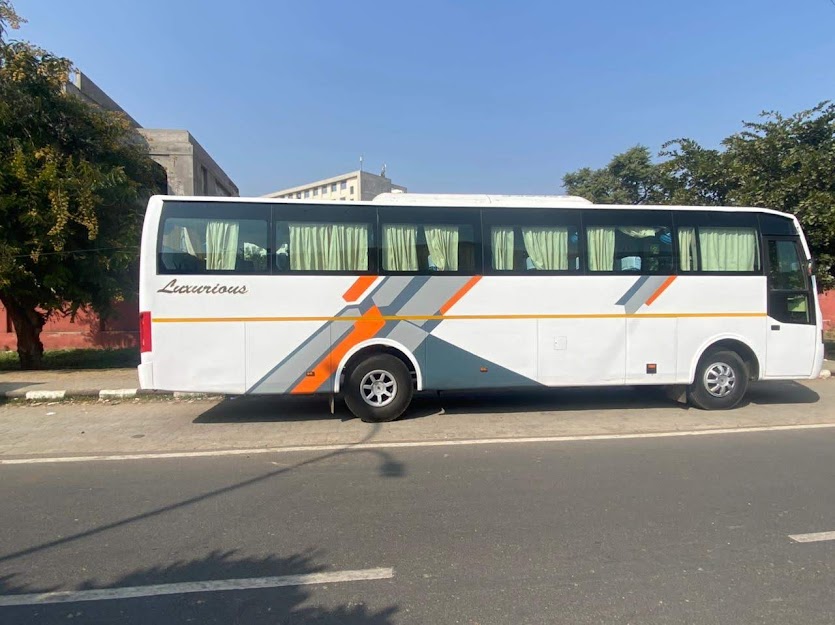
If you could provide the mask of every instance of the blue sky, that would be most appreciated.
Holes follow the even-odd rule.
[[[640,142],[656,152],[665,140],[689,136],[711,147],[764,109],[793,113],[835,96],[835,5],[829,0],[616,0],[496,2],[490,0],[389,2],[314,0],[279,1],[93,0],[15,0],[15,9],[30,22],[15,34],[69,58],[145,127],[189,129],[239,186],[242,195],[256,195],[356,169],[363,153],[367,170],[377,173],[384,162],[393,181],[417,192],[560,193],[562,174],[584,166],[601,167],[614,154]]]

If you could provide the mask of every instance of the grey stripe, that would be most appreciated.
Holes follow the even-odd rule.
[[[400,343],[413,352],[421,345],[428,335],[425,331],[413,323],[406,321],[401,321],[390,324],[393,326],[385,337]]]
[[[434,277],[421,287],[417,293],[398,310],[396,314],[403,316],[420,315],[430,315],[437,314],[442,306],[466,284],[470,278],[466,276],[455,276],[443,277]],[[415,324],[421,326],[425,324],[427,320],[415,320]]]
[[[411,276],[389,276],[382,282],[380,286],[371,296],[373,302],[381,311],[386,308],[390,307],[393,303],[409,285],[415,278]]]
[[[247,393],[257,392],[282,393],[289,391],[331,350],[331,346],[343,338],[354,327],[351,322],[338,321],[327,323],[274,367],[249,389]],[[359,316],[359,309],[352,307],[343,310],[338,316]]]
[[[638,311],[649,297],[667,280],[668,276],[648,276],[641,286],[634,292],[625,305],[625,314],[632,314]]]
[[[621,306],[625,306],[627,303],[646,282],[650,276],[645,275],[639,277],[637,281],[626,291],[616,303],[616,305]]]
[[[395,315],[399,309],[414,297],[417,292],[428,282],[429,278],[426,276],[396,276],[397,281],[396,284],[398,288],[397,292],[387,293],[389,301],[380,308],[384,315]]]

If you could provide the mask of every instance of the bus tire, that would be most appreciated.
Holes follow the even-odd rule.
[[[726,410],[736,407],[744,396],[747,390],[749,378],[748,368],[743,360],[736,352],[725,350],[709,352],[702,357],[697,368],[695,379],[688,389],[688,399],[692,405],[704,410]]]
[[[405,364],[398,358],[389,354],[380,353],[369,356],[355,365],[347,375],[344,391],[346,405],[353,414],[365,422],[384,422],[396,420],[407,409],[413,394],[413,387],[411,375]]]

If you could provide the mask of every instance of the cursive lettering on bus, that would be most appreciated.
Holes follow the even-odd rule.
[[[219,284],[211,285],[198,285],[178,284],[176,279],[172,279],[163,287],[156,292],[171,294],[211,294],[209,295],[222,294],[241,295],[246,294],[248,290],[246,285],[228,286]]]

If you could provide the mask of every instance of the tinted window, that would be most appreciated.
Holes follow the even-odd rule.
[[[768,244],[770,289],[775,290],[806,290],[806,265],[800,257],[797,246],[792,240],[769,240]]]
[[[590,272],[623,272],[647,274],[670,273],[674,272],[672,229],[670,214],[665,211],[648,211],[636,209],[632,211],[588,211],[584,216],[588,268]]]
[[[676,224],[678,252],[677,266],[681,272],[724,273],[762,273],[759,225],[757,214],[753,213],[721,211],[675,211],[674,216]]]
[[[277,272],[366,273],[375,270],[376,248],[374,240],[374,209],[349,209],[344,207],[296,206],[277,205],[275,209],[275,266]]]
[[[173,202],[164,204],[160,229],[158,255],[158,272],[162,274],[242,273],[266,273],[270,272],[268,242],[269,206],[264,206],[229,203]]]
[[[780,235],[795,236],[798,234],[793,221],[789,218],[771,214],[759,214],[760,229],[763,235]]]
[[[580,271],[580,239],[579,214],[575,211],[566,211],[531,209],[484,210],[483,217],[486,255],[485,262],[487,272],[500,274],[507,273],[563,272]]]
[[[388,272],[433,273],[476,273],[476,267],[480,267],[480,242],[478,238],[478,215],[476,211],[463,211],[424,209],[412,210],[401,208],[397,209],[380,209],[382,270]]]
[[[760,268],[759,235],[756,229],[735,227],[684,226],[678,228],[679,269],[684,272],[759,272]]]

